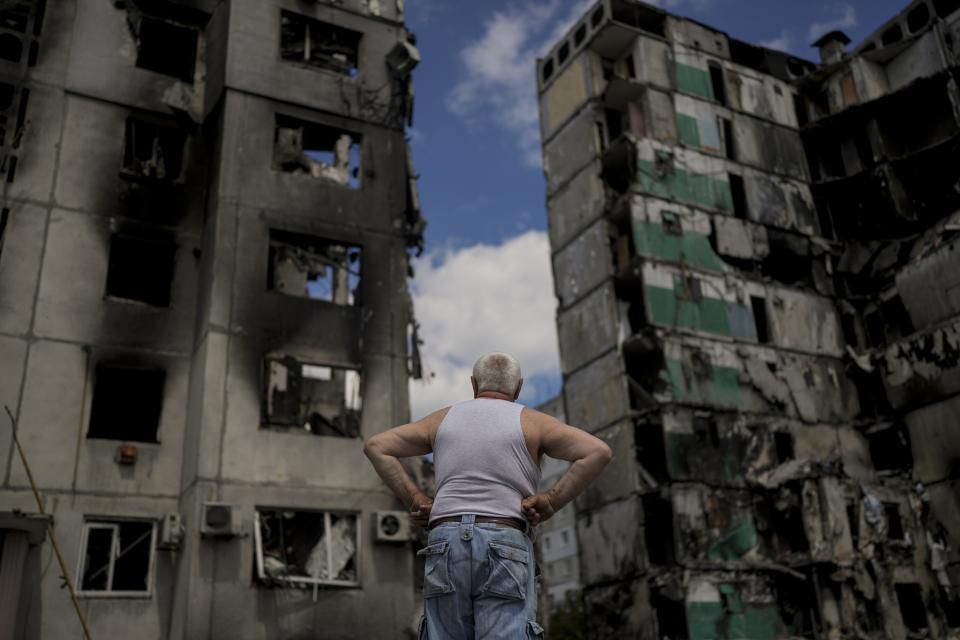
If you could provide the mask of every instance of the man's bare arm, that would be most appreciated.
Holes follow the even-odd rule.
[[[540,439],[540,448],[546,455],[572,463],[566,473],[545,493],[526,498],[522,504],[524,512],[534,525],[550,517],[580,494],[596,479],[612,458],[612,451],[606,443],[585,431],[572,427],[544,414],[535,415]]]
[[[412,480],[398,459],[422,455],[432,452],[432,438],[447,412],[447,408],[427,416],[419,421],[402,425],[370,437],[364,442],[364,452],[370,460],[378,474],[384,482],[399,499],[412,508],[425,499],[429,501]]]

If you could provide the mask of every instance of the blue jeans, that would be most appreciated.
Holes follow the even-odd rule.
[[[460,522],[442,523],[430,530],[427,546],[417,553],[425,557],[424,600],[424,617],[420,627],[420,640],[524,640],[542,638],[543,630],[536,622],[535,566],[532,540],[519,530],[492,523],[476,523],[474,515],[464,515]]]

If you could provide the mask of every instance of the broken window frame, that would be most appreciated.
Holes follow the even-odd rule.
[[[267,290],[284,296],[301,298],[316,302],[348,307],[358,307],[363,264],[363,246],[319,236],[271,228],[268,235],[269,240],[267,274]],[[306,291],[304,295],[289,292],[279,287],[277,269],[284,257],[295,263],[302,262],[308,263],[304,271]],[[318,291],[322,293],[322,286],[329,279],[329,297],[316,295]],[[342,251],[343,256],[339,262],[334,254]],[[323,268],[323,277],[317,271],[317,267]],[[350,268],[359,262],[359,269]],[[311,283],[318,285],[311,291]]]
[[[361,73],[361,52],[364,33],[358,31],[281,8],[279,45],[281,61],[292,63],[356,79]],[[353,49],[345,55],[346,60],[341,61],[334,57],[339,52],[324,55],[315,61],[311,60],[315,43],[323,40],[313,32],[322,29],[329,29],[334,33],[339,32],[346,38],[355,39],[355,46],[345,40],[341,45]],[[285,28],[288,24],[303,28],[303,56],[299,58],[286,54],[292,49],[289,43],[285,44]]]
[[[362,170],[363,166],[363,135],[357,132],[318,122],[307,120],[277,112],[275,118],[272,164],[274,170],[287,174],[304,175],[324,182],[356,190],[363,188]],[[350,143],[345,149],[337,149],[344,137],[348,138]],[[328,137],[336,140],[331,144],[319,144],[318,140],[326,142]],[[319,154],[330,154],[329,161],[323,157]]]
[[[254,514],[254,546],[256,577],[261,584],[288,583],[289,588],[298,585],[350,588],[361,588],[362,554],[362,513],[353,511],[324,510],[296,508],[256,507]],[[354,567],[356,580],[342,580],[296,576],[283,576],[275,577],[267,576],[264,565],[263,535],[261,531],[261,513],[270,511],[299,513],[322,514],[324,522],[324,532],[321,536],[325,539],[327,566],[331,566],[332,547],[331,538],[325,534],[332,529],[332,516],[355,518],[355,536]]]
[[[263,393],[262,428],[275,430],[300,431],[316,436],[351,438],[355,439],[361,437],[364,380],[361,368],[303,360],[288,354],[270,354],[264,358],[262,389]],[[312,369],[328,369],[332,380],[334,372],[339,371],[345,372],[343,383],[344,387],[339,414],[331,419],[321,416],[329,425],[331,429],[339,431],[339,435],[313,432],[310,421],[313,416],[308,410],[311,405],[309,401],[305,403],[301,381],[312,378],[303,372],[308,367]],[[295,422],[289,415],[285,415],[279,410],[271,410],[274,405],[272,383],[271,368],[274,363],[284,366],[289,377],[290,364],[294,363],[300,367],[297,401],[299,406]],[[343,419],[343,429],[338,429],[331,420]],[[350,428],[351,424],[355,426],[355,434]],[[288,380],[286,390],[292,386]],[[277,390],[292,394],[292,391]]]
[[[200,30],[197,26],[186,24],[154,15],[140,14],[136,23],[136,31],[135,38],[137,49],[136,67],[148,71],[180,80],[189,84],[193,84],[196,76],[197,58],[200,47]],[[156,54],[148,49],[145,53],[143,32],[145,25],[149,25],[148,30],[157,32],[152,34],[153,38],[162,41],[169,37],[174,30],[182,31],[184,37],[192,38],[189,48],[176,48],[182,57],[175,66],[183,65],[183,68],[176,71],[170,68],[164,70],[163,64],[158,64]],[[155,47],[164,48],[163,42],[155,44],[148,44],[148,47]],[[187,59],[191,60],[187,70]],[[169,57],[169,49],[165,56]]]
[[[149,599],[153,597],[156,560],[158,527],[156,520],[133,518],[99,517],[88,517],[84,519],[79,549],[77,570],[75,580],[75,591],[78,596],[86,598],[136,598]],[[116,561],[140,542],[142,538],[138,539],[125,550],[119,548],[120,540],[120,529],[124,523],[133,523],[150,524],[149,549],[149,558],[147,574],[145,579],[146,591],[126,591],[112,590],[112,585],[115,575]],[[87,549],[90,531],[94,529],[106,529],[112,531],[110,563],[107,567],[108,572],[108,588],[104,590],[84,590],[83,585],[87,559]]]
[[[124,145],[119,175],[125,179],[149,181],[159,183],[180,183],[185,169],[186,132],[171,124],[132,115],[126,118],[124,137]],[[145,129],[149,137],[152,128],[152,157],[148,160],[142,160],[137,155],[137,127]],[[168,154],[177,161],[170,164],[177,170],[175,175],[166,171],[166,158]],[[159,161],[164,163],[164,175],[155,175]]]

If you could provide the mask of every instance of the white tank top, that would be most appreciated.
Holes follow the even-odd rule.
[[[465,514],[522,518],[521,499],[536,493],[541,474],[539,466],[532,458],[526,445],[520,422],[523,405],[503,400],[480,398],[456,404],[451,407],[438,428],[434,445],[434,461],[436,490],[430,520]]]

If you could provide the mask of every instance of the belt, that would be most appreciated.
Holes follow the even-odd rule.
[[[474,522],[477,523],[487,523],[498,524],[522,531],[526,531],[527,526],[525,522],[515,518],[505,517],[476,516]],[[430,530],[443,523],[460,523],[462,520],[462,516],[450,516],[437,519],[430,523]]]

